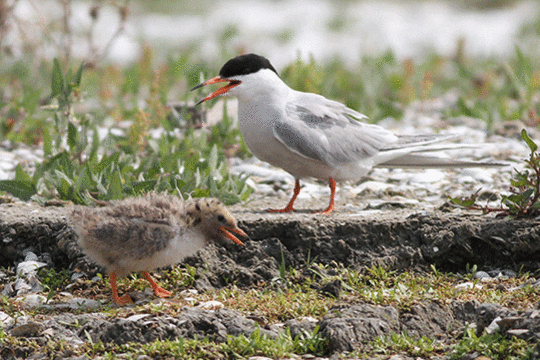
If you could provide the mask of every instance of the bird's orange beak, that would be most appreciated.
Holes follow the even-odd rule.
[[[224,234],[227,238],[233,241],[239,245],[244,245],[238,238],[231,233],[231,231],[245,238],[249,239],[249,236],[242,230],[236,227],[224,227],[223,225],[220,229]]]
[[[227,85],[217,90],[206,97],[199,101],[196,105],[198,105],[213,98],[226,93],[234,87],[239,85],[242,82],[238,80],[232,80],[224,78],[221,78],[221,76],[217,76],[213,78],[196,86],[189,91],[195,90],[204,86],[221,82],[230,82]]]

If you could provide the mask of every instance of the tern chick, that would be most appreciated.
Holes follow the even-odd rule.
[[[192,90],[208,85],[224,82],[228,84],[205,97],[198,104],[220,95],[230,95],[238,98],[239,128],[250,151],[258,158],[287,171],[295,177],[295,186],[292,198],[284,209],[269,211],[282,212],[294,211],[293,204],[300,191],[300,179],[308,177],[329,181],[331,192],[330,205],[320,213],[329,214],[334,210],[336,180],[355,180],[365,176],[372,167],[436,168],[441,167],[470,167],[501,166],[505,164],[455,160],[424,154],[428,152],[471,147],[467,144],[434,144],[455,137],[443,135],[396,135],[380,126],[361,122],[366,116],[337,102],[316,94],[293,90],[282,81],[268,59],[255,54],[248,54],[232,58],[222,67],[218,76],[196,86]]]
[[[136,197],[111,202],[110,206],[101,208],[75,207],[70,214],[71,221],[78,236],[78,244],[91,259],[104,268],[110,278],[113,300],[119,305],[133,302],[128,294],[118,297],[116,280],[134,272],[141,272],[151,286],[156,296],[161,297],[171,296],[170,292],[160,287],[152,278],[148,271],[177,263],[201,249],[210,243],[227,238],[240,245],[244,244],[230,232],[233,232],[248,239],[246,233],[237,227],[237,222],[224,205],[216,199],[210,198],[191,199],[185,202],[174,196],[170,195],[152,193],[142,197]]]

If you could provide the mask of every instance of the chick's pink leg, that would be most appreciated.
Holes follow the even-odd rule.
[[[117,289],[117,283],[116,285],[117,279],[116,273],[117,272],[113,271],[110,276],[110,282],[112,290],[112,296],[115,303],[121,306],[125,305],[129,303],[133,303],[132,299],[127,294],[121,297],[119,297]]]
[[[158,285],[147,271],[143,271],[142,273],[145,278],[150,284],[156,296],[161,297],[169,297],[173,294],[172,293],[162,288]]]

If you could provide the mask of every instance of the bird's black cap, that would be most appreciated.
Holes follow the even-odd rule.
[[[271,64],[269,60],[262,56],[254,54],[246,54],[234,58],[226,62],[221,69],[219,74],[221,78],[228,78],[239,75],[245,75],[249,74],[254,73],[262,69],[269,69],[278,74],[274,67]]]

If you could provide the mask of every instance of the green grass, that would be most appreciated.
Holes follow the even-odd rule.
[[[225,307],[238,311],[245,316],[253,318],[263,327],[305,317],[322,319],[334,305],[347,305],[366,304],[395,306],[400,312],[406,312],[414,305],[428,300],[444,305],[456,300],[468,301],[473,300],[479,303],[496,303],[518,311],[534,308],[540,300],[540,289],[529,285],[514,291],[505,290],[523,284],[530,278],[530,274],[521,274],[515,278],[501,279],[495,282],[479,282],[481,289],[456,290],[455,286],[470,280],[470,276],[445,273],[433,268],[428,273],[387,271],[380,267],[369,268],[364,271],[356,271],[336,265],[330,267],[312,263],[310,268],[289,271],[283,284],[277,287],[272,282],[245,289],[232,285],[219,290],[190,295],[197,303],[213,300],[221,301]],[[311,354],[318,356],[329,356],[329,341],[317,331],[305,333],[293,338],[286,328],[277,339],[270,339],[257,331],[253,334],[227,338],[225,343],[217,343],[208,339],[179,339],[167,341],[156,341],[149,344],[130,343],[125,345],[119,345],[88,341],[79,348],[68,343],[52,341],[46,344],[38,344],[35,340],[13,337],[0,329],[0,337],[5,345],[15,349],[26,349],[28,356],[35,351],[46,351],[50,354],[60,354],[66,351],[108,358],[124,353],[131,359],[143,354],[159,359],[178,357],[189,359],[239,359],[251,356],[264,356],[274,358],[290,357],[294,355]],[[354,357],[402,355],[425,358],[446,355],[459,360],[463,354],[476,352],[494,359],[521,359],[533,351],[533,343],[502,334],[477,334],[470,328],[465,328],[462,332],[449,335],[448,340],[435,339],[427,336],[416,337],[404,332],[389,334],[375,339],[350,355]],[[126,307],[115,308],[106,305],[99,311],[110,318],[127,317],[136,314],[149,314],[175,316],[182,312],[185,305],[179,292],[191,286],[194,275],[193,268],[175,267],[156,274],[156,279],[175,295],[170,301],[145,303],[132,308]],[[0,297],[0,310],[15,318],[25,316],[42,321],[49,316],[65,312],[80,314],[96,311],[88,309],[74,310],[23,309],[20,304],[5,297]],[[106,304],[110,301],[110,288],[107,282],[88,281],[78,282],[68,290],[76,296],[94,298]],[[339,278],[343,283],[343,293],[339,300],[319,294],[314,287]],[[57,289],[49,303],[62,300],[59,294],[69,282],[51,279],[52,272],[41,270],[45,285]],[[134,275],[120,281],[120,293],[124,292],[127,288],[142,291],[149,285]],[[74,323],[69,325],[79,329],[83,323]],[[333,275],[320,277],[320,273],[330,273]]]

